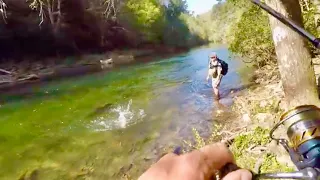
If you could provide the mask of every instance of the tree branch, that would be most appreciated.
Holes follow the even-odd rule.
[[[42,1],[38,1],[40,2],[40,10],[39,14],[40,20],[39,26],[41,26],[44,21],[44,15],[43,6],[43,2]]]
[[[53,26],[54,23],[54,19],[52,11],[53,13],[53,4],[49,1],[51,0],[47,0],[47,4],[48,8],[46,9],[48,9],[48,13],[50,21]]]
[[[5,3],[4,4],[3,0],[0,0],[0,11],[2,15],[4,22],[7,23],[6,18],[7,18],[6,7],[7,7]]]
[[[11,72],[0,68],[0,72],[11,75],[15,74]]]
[[[118,16],[117,15],[118,9],[118,5],[119,7],[120,1],[118,0],[106,0],[104,1],[104,5],[106,5],[107,6],[104,12],[104,13],[108,19],[110,15],[113,14],[114,17]]]

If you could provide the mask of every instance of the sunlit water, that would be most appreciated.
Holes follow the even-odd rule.
[[[218,110],[223,110],[225,116],[232,112],[229,107],[232,103],[231,91],[235,91],[243,86],[246,79],[241,77],[238,72],[241,66],[240,61],[229,58],[230,54],[224,47],[214,47],[210,48],[199,48],[175,57],[119,69],[108,73],[101,73],[49,83],[42,87],[38,86],[33,87],[33,93],[22,97],[5,97],[6,102],[0,105],[0,179],[18,179],[24,177],[44,180],[49,179],[120,179],[125,174],[130,174],[133,179],[142,172],[147,165],[155,160],[168,147],[183,145],[182,140],[193,140],[192,128],[196,128],[203,136],[209,135],[215,121],[219,119]],[[229,63],[229,73],[223,79],[221,85],[222,98],[219,103],[214,101],[210,83],[206,83],[208,55],[212,50],[216,51],[220,57]]]

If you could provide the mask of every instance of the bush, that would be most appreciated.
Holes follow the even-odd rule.
[[[267,14],[262,10],[258,7],[254,5],[250,5],[247,11],[243,13],[240,20],[234,29],[235,33],[234,32],[235,36],[229,47],[231,51],[239,54],[248,58],[255,64],[259,67],[261,67],[267,64],[274,63],[276,62],[275,50],[274,45],[272,40],[271,31]]]
[[[306,30],[312,34],[317,37],[319,37],[320,34],[318,30],[317,29],[315,22],[315,16],[317,13],[317,8],[314,3],[314,1],[309,1],[309,3],[307,7],[303,2],[299,3],[301,4],[302,14],[304,26]],[[320,52],[317,48],[316,48],[309,42],[308,44],[310,48],[312,53],[315,54],[319,54]]]

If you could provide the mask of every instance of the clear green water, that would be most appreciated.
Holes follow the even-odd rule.
[[[15,96],[4,97],[8,102],[0,106],[0,179],[12,180],[19,179],[39,179],[43,180],[68,179],[121,179],[124,174],[130,172],[131,178],[136,178],[144,169],[147,165],[156,159],[165,147],[179,144],[181,140],[191,138],[191,128],[196,127],[204,134],[208,133],[212,126],[212,113],[216,107],[212,97],[211,86],[205,82],[208,53],[213,49],[217,51],[220,57],[228,62],[230,67],[228,75],[223,79],[221,86],[223,100],[219,101],[226,106],[230,105],[232,101],[228,94],[231,90],[239,88],[243,85],[244,80],[237,72],[240,66],[239,61],[229,59],[229,52],[224,47],[215,47],[211,48],[199,48],[176,57],[120,69],[107,73],[101,73],[52,82],[40,87],[34,87],[32,93],[28,98]]]

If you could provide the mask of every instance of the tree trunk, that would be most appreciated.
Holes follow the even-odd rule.
[[[312,64],[310,52],[307,46],[306,40],[297,33],[270,15],[269,14],[269,19],[272,30],[272,34],[277,56],[279,69],[280,71],[282,83],[285,95],[285,102],[288,109],[301,105],[309,104],[320,105],[314,71]],[[295,21],[299,25],[303,26],[300,6],[299,4],[299,0],[266,0],[266,3],[275,10]]]
[[[48,0],[47,1],[47,7],[49,19],[52,26],[54,25],[54,18],[52,10],[53,11],[52,5],[53,7],[53,5],[52,1]]]

